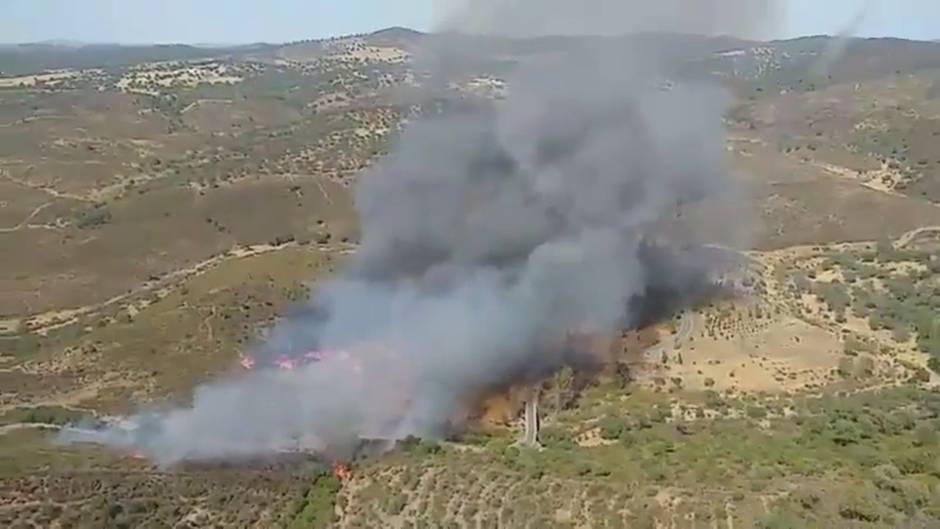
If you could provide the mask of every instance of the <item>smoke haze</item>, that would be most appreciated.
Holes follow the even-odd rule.
[[[659,32],[713,35],[729,35],[742,38],[764,38],[775,33],[779,23],[785,18],[785,0],[659,0],[655,1],[627,0],[443,0],[440,19],[443,28],[463,32],[527,37],[543,35],[621,35],[630,33]]]
[[[362,438],[394,439],[410,435],[442,435],[469,413],[469,406],[481,393],[549,372],[564,363],[564,344],[570,332],[612,332],[640,321],[635,301],[655,290],[684,290],[711,271],[712,262],[691,250],[669,268],[649,258],[645,238],[654,225],[673,218],[677,205],[731,194],[724,166],[723,93],[714,85],[682,83],[661,87],[673,65],[651,45],[640,49],[607,45],[560,54],[522,66],[508,79],[509,97],[498,105],[446,113],[411,125],[388,156],[361,178],[355,195],[364,233],[361,248],[348,269],[317,291],[313,300],[273,330],[256,355],[301,355],[317,350],[319,359],[291,371],[265,369],[198,387],[190,407],[143,414],[93,437],[97,440],[138,451],[166,464],[188,458],[244,457],[304,446],[342,453]],[[459,7],[447,19],[447,28],[500,33],[522,32],[605,33],[623,29],[718,32],[761,28],[770,12],[754,2],[659,1],[651,8],[647,2],[486,1],[468,11]],[[704,230],[681,229],[671,243],[704,243]],[[732,228],[719,219],[707,232],[720,234]]]

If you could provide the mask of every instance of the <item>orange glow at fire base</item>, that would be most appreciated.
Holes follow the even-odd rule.
[[[342,463],[334,463],[333,467],[333,471],[335,476],[342,481],[346,481],[352,477],[352,471],[348,464]]]

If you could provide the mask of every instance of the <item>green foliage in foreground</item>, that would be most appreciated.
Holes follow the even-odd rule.
[[[663,417],[664,405],[652,405],[637,395],[615,405],[609,398],[597,405],[606,412],[587,424],[574,412],[555,417],[542,432],[543,451],[517,448],[512,437],[492,437],[479,453],[449,450],[420,456],[420,464],[492,469],[514,475],[524,482],[563,480],[634,490],[675,487],[690,491],[721,491],[742,499],[768,495],[782,498],[756,527],[776,528],[861,525],[890,528],[914,519],[940,521],[940,393],[911,387],[851,395],[796,398],[783,403],[768,401],[729,401],[724,404],[738,412],[714,419],[678,420]],[[578,446],[577,439],[587,426],[595,428],[605,443],[591,447]],[[780,413],[782,405],[791,412]]]
[[[339,479],[331,473],[324,473],[315,478],[298,513],[290,525],[288,529],[320,529],[328,527],[334,521],[336,497],[342,487]]]
[[[87,412],[65,408],[57,406],[38,406],[36,407],[25,407],[12,409],[0,414],[0,425],[19,424],[39,424],[64,425],[77,423],[83,420],[95,418],[92,414]]]

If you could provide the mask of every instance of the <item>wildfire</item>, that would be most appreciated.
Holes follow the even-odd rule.
[[[280,368],[286,370],[294,370],[296,367],[296,361],[290,357],[284,356],[280,356],[275,360],[275,364]]]
[[[349,366],[350,366],[357,375],[361,375],[363,370],[361,361],[346,351],[340,351],[336,353],[337,357]]]
[[[392,348],[377,343],[362,343],[351,349],[312,349],[302,353],[289,354],[285,353],[268,359],[243,355],[240,359],[240,366],[249,372],[259,369],[276,369],[286,371],[294,371],[318,364],[325,369],[330,369],[331,375],[343,378],[366,398],[377,404],[370,407],[364,419],[361,435],[371,438],[383,438],[398,428],[398,424],[406,418],[414,400],[411,391],[414,386],[413,373],[406,360]]]
[[[346,365],[358,375],[362,373],[363,367],[360,360],[347,351],[341,350],[334,351],[316,350],[311,350],[299,356],[292,356],[285,354],[277,356],[273,361],[273,366],[283,370],[292,371],[307,364],[320,362],[330,359],[335,359]],[[242,368],[249,371],[255,370],[258,366],[258,361],[254,358],[243,354],[240,358],[239,363]]]
[[[245,370],[265,369],[269,368],[292,371],[323,363],[333,376],[343,377],[377,405],[370,406],[362,434],[366,437],[381,438],[398,427],[399,422],[406,420],[414,402],[416,382],[413,368],[409,366],[408,359],[393,348],[381,343],[366,342],[357,344],[352,349],[310,349],[305,352],[283,353],[268,359],[260,359],[247,355],[241,355],[240,364]],[[481,421],[484,425],[504,424],[512,421],[521,401],[515,390],[519,386],[487,388],[466,398],[465,407],[453,417],[455,424],[472,420]],[[605,364],[616,356],[619,336],[609,336],[589,328],[580,328],[567,334],[565,347],[575,350],[598,364]],[[349,476],[348,466],[338,465],[334,469],[339,477]]]
[[[303,358],[306,360],[318,362],[323,360],[329,355],[323,351],[314,350],[308,352],[303,355]]]
[[[248,370],[252,370],[256,367],[256,362],[254,358],[247,356],[242,356],[239,363],[244,369]]]
[[[339,479],[344,482],[348,480],[352,477],[352,471],[349,465],[344,463],[337,462],[333,464],[333,471],[335,476]]]

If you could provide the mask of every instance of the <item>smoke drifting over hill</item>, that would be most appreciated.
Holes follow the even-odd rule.
[[[343,452],[362,438],[399,438],[409,434],[438,435],[460,421],[478,394],[561,365],[568,332],[610,332],[636,323],[643,315],[630,308],[652,288],[681,291],[710,269],[711,262],[691,252],[668,268],[646,257],[643,239],[649,227],[675,215],[676,205],[729,193],[723,162],[723,95],[717,87],[695,84],[662,85],[662,75],[673,66],[650,44],[642,49],[582,49],[530,62],[509,78],[510,97],[494,109],[448,113],[410,126],[390,155],[362,177],[356,196],[364,234],[361,248],[348,270],[319,289],[309,306],[276,327],[257,355],[312,355],[316,360],[291,370],[263,369],[198,387],[191,406],[130,418],[130,427],[109,429],[94,437],[116,446],[129,448],[169,464],[180,459],[242,457],[305,446]],[[593,30],[593,23],[611,18],[601,8],[610,2],[579,4],[584,14],[567,27],[565,2],[486,2],[488,18],[450,18],[451,27],[500,29],[520,8],[545,29]],[[683,28],[694,23],[702,1],[659,1],[654,20],[680,20]],[[738,25],[759,21],[747,11],[705,21]],[[700,231],[684,229],[676,237],[686,243],[699,241]],[[617,14],[627,14],[622,5],[645,6],[646,2],[618,2]],[[722,232],[731,226],[711,225],[708,232]]]
[[[733,36],[743,38],[762,38],[773,34],[779,21],[784,20],[785,2],[780,0],[659,0],[651,3],[638,0],[584,0],[580,1],[560,0],[444,0],[440,14],[443,27],[463,32],[517,36],[572,35],[618,35],[641,32],[659,32]]]

